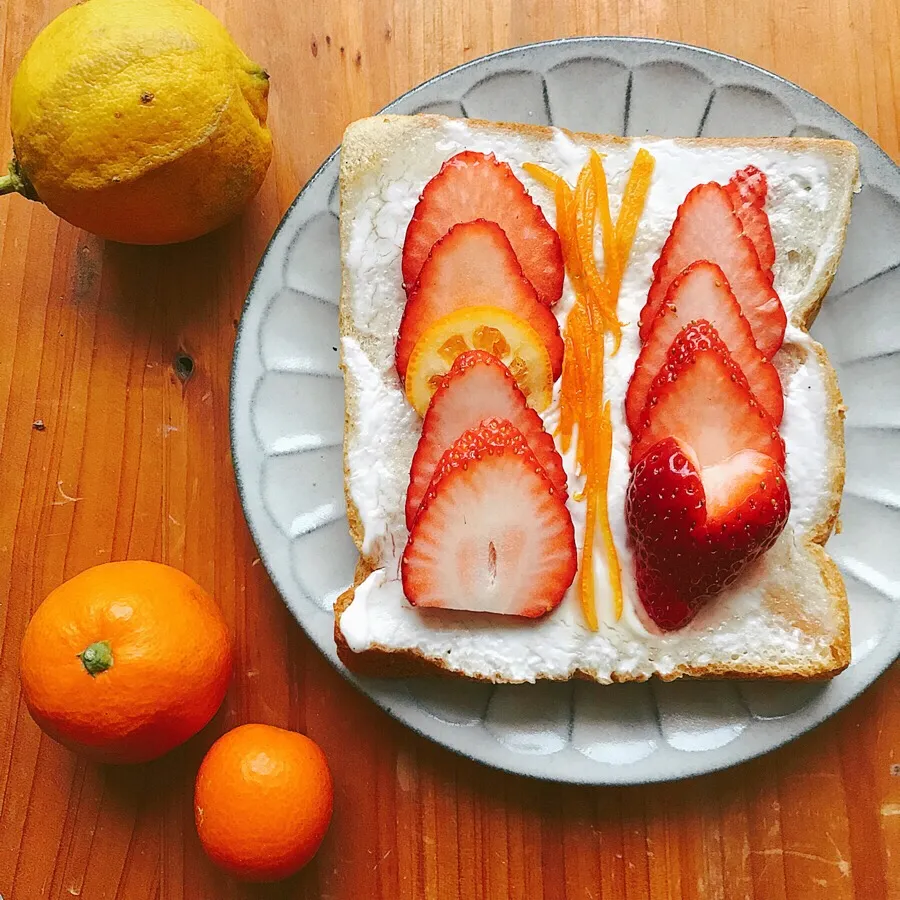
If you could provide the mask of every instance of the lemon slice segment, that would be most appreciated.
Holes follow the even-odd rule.
[[[551,403],[553,379],[549,355],[537,331],[525,320],[503,309],[492,306],[472,306],[462,308],[440,319],[427,329],[417,341],[411,354],[406,374],[405,387],[408,400],[420,415],[424,416],[434,392],[459,355],[473,349],[486,351],[502,360],[516,380],[529,405],[540,413]]]

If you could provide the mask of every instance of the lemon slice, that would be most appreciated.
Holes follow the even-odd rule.
[[[462,308],[440,319],[427,329],[415,344],[408,363],[405,385],[407,398],[420,415],[424,416],[434,392],[459,355],[473,349],[486,351],[502,360],[516,380],[531,407],[540,412],[548,407],[552,398],[552,373],[549,355],[537,331],[525,320],[503,309],[492,306],[472,306]]]

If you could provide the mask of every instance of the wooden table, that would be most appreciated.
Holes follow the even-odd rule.
[[[229,898],[448,898],[549,900],[603,898],[900,899],[900,668],[895,667],[844,713],[785,749],[729,772],[677,784],[597,790],[537,783],[488,770],[417,738],[354,691],[313,648],[278,598],[248,535],[235,489],[228,440],[229,370],[237,321],[251,275],[282,213],[352,119],[371,113],[408,88],[448,67],[503,47],[566,35],[615,33],[673,38],[735,54],[792,79],[836,106],[900,161],[900,14],[897,0],[651,0],[212,0],[208,4],[272,76],[270,112],[277,153],[268,180],[242,221],[189,245],[155,249],[105,244],[18,197],[0,200],[0,541],[0,890],[7,900],[83,897],[87,900],[225,900]],[[82,761],[41,734],[20,700],[17,651],[30,612],[60,581],[97,562],[144,557],[180,566],[215,593],[235,631],[237,670],[224,710],[198,738],[160,762],[138,769],[104,769]],[[337,784],[331,831],[313,865],[283,886],[242,887],[215,871],[202,854],[192,823],[193,775],[205,749],[225,727],[258,720],[306,731],[326,749]],[[0,108],[7,115],[11,74],[38,30],[67,5],[66,0],[9,0],[0,10],[2,69]],[[183,384],[172,365],[179,353],[194,359],[194,375]]]

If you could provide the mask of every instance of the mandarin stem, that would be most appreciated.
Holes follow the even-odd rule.
[[[99,641],[91,644],[83,651],[77,655],[89,675],[95,677],[111,668],[114,662],[111,645],[106,641]]]

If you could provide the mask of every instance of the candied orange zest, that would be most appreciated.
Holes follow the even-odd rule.
[[[639,220],[642,214],[655,166],[655,159],[646,149],[640,148],[635,157],[623,195],[622,203],[616,224],[616,236],[621,264],[618,274],[619,281],[613,292],[617,294],[620,286],[625,263],[630,255]]]
[[[585,287],[583,269],[578,251],[577,242],[575,235],[575,196],[572,190],[561,178],[555,190],[558,228],[563,252],[565,266],[577,298],[582,295]]]
[[[605,554],[615,617],[621,617],[623,606],[621,569],[611,529],[607,495],[613,440],[610,401],[603,402],[605,333],[612,335],[615,354],[621,342],[621,326],[617,313],[619,291],[653,173],[654,159],[645,149],[637,153],[628,179],[616,223],[612,221],[607,180],[601,156],[593,150],[578,177],[574,190],[558,175],[536,164],[526,163],[523,169],[554,193],[557,222],[566,271],[576,297],[564,329],[565,352],[560,391],[560,416],[557,431],[564,454],[569,451],[576,428],[575,454],[577,469],[585,475],[584,489],[573,497],[587,504],[580,579],[580,599],[587,626],[594,631],[599,627],[595,598],[594,568],[591,562],[596,534],[599,528]],[[603,251],[603,275],[599,270],[594,249],[594,237],[599,218]]]
[[[597,631],[599,627],[596,607],[594,573],[592,562],[592,549],[595,535],[596,517],[596,491],[587,489],[587,503],[585,533],[582,552],[582,562],[580,572],[580,596],[583,614],[588,628],[593,631]]]
[[[605,487],[597,477],[598,469],[602,469],[605,452],[602,432],[595,421],[598,405],[597,400],[603,396],[604,360],[602,353],[603,333],[595,341],[595,347],[599,345],[601,353],[585,354],[590,367],[589,374],[590,382],[581,408],[582,416],[579,426],[579,449],[583,451],[583,459],[579,466],[585,474],[585,484],[583,494],[587,502],[584,538],[583,542],[580,591],[582,608],[587,626],[595,632],[599,627],[595,597],[595,583],[592,559],[597,525],[604,526],[600,515],[606,507]]]
[[[587,304],[587,313],[591,330],[603,328],[608,331],[614,318],[612,301],[607,284],[598,272],[594,251],[594,237],[597,207],[595,185],[591,168],[585,166],[579,175],[575,191],[575,234],[584,281],[593,302]]]
[[[558,429],[563,453],[567,453],[571,445],[571,440],[575,422],[574,415],[577,404],[577,387],[578,373],[572,371],[573,367],[577,367],[577,356],[576,343],[572,335],[567,329],[564,338],[564,348],[563,369],[560,393],[560,417]]]
[[[522,166],[523,170],[544,186],[551,191],[555,191],[558,183],[564,181],[560,176],[541,166],[535,163],[525,162]]]
[[[576,294],[582,289],[583,277],[581,263],[574,237],[575,194],[562,177],[535,163],[525,162],[522,167],[531,176],[554,194],[557,220],[557,229],[562,246],[565,267]]]
[[[621,282],[620,272],[624,266],[621,260],[615,229],[612,222],[609,200],[608,187],[601,157],[596,151],[592,150],[589,162],[593,182],[596,208],[600,221],[604,258],[605,282],[604,280],[608,311],[607,315],[608,331],[612,334],[614,341],[613,354],[617,352],[621,342],[621,327],[617,315],[618,289]]]
[[[621,577],[621,568],[613,537],[609,516],[608,499],[608,485],[612,447],[612,430],[610,402],[607,400],[604,405],[598,435],[599,451],[597,459],[596,483],[595,487],[598,499],[597,514],[607,560],[608,576],[612,595],[615,618],[619,619],[623,610],[623,597]]]

